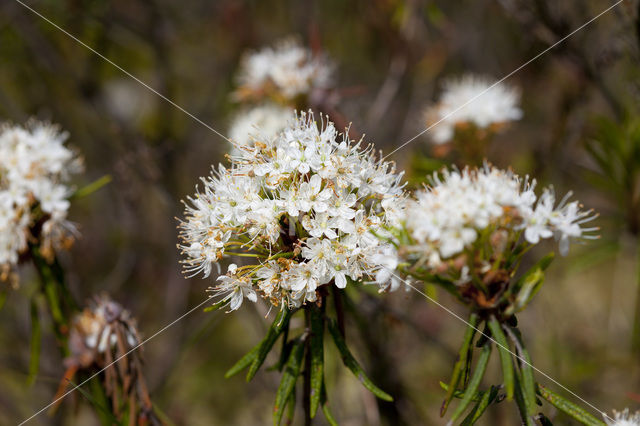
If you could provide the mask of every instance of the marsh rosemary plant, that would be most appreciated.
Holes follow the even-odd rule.
[[[382,290],[396,287],[384,255],[394,248],[373,234],[386,234],[385,229],[399,225],[397,218],[404,199],[400,174],[395,173],[393,164],[377,159],[372,146],[349,140],[347,136],[338,134],[332,122],[317,123],[311,113],[302,113],[284,130],[275,136],[255,134],[253,146],[237,146],[239,154],[231,157],[231,167],[218,166],[210,177],[202,180],[204,185],[186,204],[185,219],[181,222],[180,245],[187,274],[208,276],[224,257],[247,260],[240,267],[233,262],[210,290],[219,307],[232,311],[238,309],[245,299],[256,303],[262,297],[278,314],[266,337],[230,371],[230,375],[249,366],[248,380],[253,377],[280,335],[283,341],[279,368],[284,374],[276,402],[274,422],[279,422],[286,404],[290,406],[298,376],[305,377],[307,420],[313,418],[320,403],[325,401],[322,358],[325,329],[329,331],[346,365],[379,397],[390,398],[368,380],[350,352],[344,340],[340,290],[348,286],[360,286],[367,282],[377,283]],[[290,318],[298,311],[305,317],[305,328],[293,337],[289,331]],[[333,316],[326,308],[328,298],[333,298],[336,308]]]
[[[446,170],[433,176],[429,186],[417,192],[404,210],[403,226],[392,231],[400,272],[411,279],[437,284],[469,308],[468,326],[450,379],[441,385],[447,393],[441,408],[441,416],[449,413],[450,423],[474,424],[489,406],[504,399],[516,402],[523,424],[534,425],[536,420],[549,425],[549,421],[539,410],[540,400],[545,400],[585,424],[602,425],[601,421],[536,382],[532,363],[515,316],[526,308],[543,284],[545,270],[553,259],[553,252],[543,257],[525,273],[518,271],[524,255],[543,239],[554,238],[559,242],[560,254],[566,254],[572,239],[594,238],[592,233],[598,229],[583,226],[596,217],[589,211],[583,211],[577,201],[569,201],[570,193],[557,203],[553,189],[545,188],[539,197],[535,192],[536,182],[486,165],[480,169]],[[492,352],[498,352],[503,376],[502,384],[483,389],[481,385]],[[461,401],[450,412],[449,405],[455,397]]]

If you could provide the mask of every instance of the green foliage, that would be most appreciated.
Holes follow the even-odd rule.
[[[487,391],[480,392],[479,395],[480,396],[476,403],[472,409],[462,422],[460,426],[471,426],[475,424],[480,418],[491,403],[495,401],[498,395],[499,391],[499,387],[495,386],[491,386],[491,388]]]
[[[268,331],[266,336],[261,343],[257,353],[251,364],[246,377],[247,382],[251,380],[255,375],[280,335],[286,327],[293,313],[293,311],[287,309],[283,309],[278,314]]]
[[[273,422],[275,426],[279,425],[283,415],[285,406],[290,400],[291,396],[295,389],[295,385],[301,370],[303,357],[305,349],[305,340],[300,338],[295,341],[287,362],[284,369],[279,387],[276,394],[273,416]]]
[[[452,422],[459,418],[472,401],[480,385],[486,369],[491,353],[491,342],[486,342],[482,347],[473,375],[471,378],[460,403],[459,403],[451,417]]]
[[[537,391],[540,396],[549,402],[558,409],[585,425],[590,426],[605,426],[604,422],[594,417],[583,409],[575,404],[565,399],[558,394],[553,392],[544,386],[538,384]]]
[[[506,337],[503,332],[500,324],[494,316],[487,323],[496,342],[499,352],[503,375],[503,379],[506,391],[506,396],[508,400],[512,400],[514,395],[514,374],[512,365],[510,349]]]
[[[253,364],[257,357],[261,347],[262,343],[261,342],[253,348],[246,354],[228,370],[225,374],[225,378],[229,378],[235,375],[243,370]]]
[[[379,388],[368,378],[363,369],[356,360],[349,350],[335,322],[329,320],[328,324],[328,328],[336,346],[341,355],[344,364],[369,391],[379,398],[386,401],[393,401],[393,397],[388,394]]]
[[[109,175],[105,175],[87,185],[77,190],[70,196],[70,200],[84,198],[94,193],[111,182],[113,178]]]
[[[453,397],[461,377],[463,377],[463,369],[467,369],[467,360],[470,350],[472,341],[476,331],[476,326],[478,322],[478,314],[472,313],[469,320],[469,325],[464,335],[463,342],[458,354],[458,358],[454,366],[452,376],[447,388],[447,394],[440,410],[440,416],[444,416],[450,402]]]

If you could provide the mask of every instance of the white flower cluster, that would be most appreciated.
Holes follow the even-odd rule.
[[[279,106],[275,104],[263,104],[241,112],[235,117],[229,130],[229,137],[233,143],[232,154],[239,154],[239,150],[238,146],[249,146],[253,144],[255,134],[259,135],[258,139],[269,139],[274,137],[285,128],[294,116],[294,110]]]
[[[522,232],[527,243],[536,244],[542,239],[554,237],[558,240],[561,254],[567,254],[570,238],[590,238],[586,233],[597,229],[580,226],[596,217],[588,211],[582,211],[577,201],[568,202],[569,194],[556,205],[556,199],[552,188],[545,188],[540,198],[533,192],[537,182],[521,179],[511,172],[486,166],[480,169],[450,170],[444,171],[441,177],[434,173],[431,186],[426,189],[416,192],[415,199],[409,202],[405,211],[406,215],[405,226],[431,267],[437,267],[444,260],[461,253],[472,245],[487,229],[506,231],[510,241]]]
[[[430,131],[433,142],[437,144],[447,143],[452,140],[457,126],[470,123],[480,128],[496,128],[508,122],[522,118],[522,112],[518,105],[520,96],[519,91],[502,83],[496,84],[487,78],[471,75],[467,75],[457,80],[448,80],[445,84],[444,91],[439,102],[435,105],[428,108],[425,114],[429,124],[439,123]]]
[[[333,66],[326,57],[319,55],[314,55],[310,49],[303,47],[294,37],[280,41],[273,47],[267,47],[257,52],[250,52],[243,57],[238,78],[241,87],[241,91],[258,92],[273,90],[286,99],[290,99],[302,94],[308,94],[314,89],[323,89],[330,86]]]
[[[613,421],[605,415],[605,420],[608,426],[640,426],[640,410],[634,414],[630,414],[628,408],[626,408],[621,412],[614,411],[614,416]]]
[[[244,256],[256,256],[260,264],[239,267],[231,265],[227,274],[219,278],[219,285],[212,291],[233,309],[239,308],[244,296],[255,302],[257,292],[277,306],[298,306],[307,301],[315,301],[318,287],[333,281],[338,288],[345,288],[348,278],[355,280],[370,279],[384,286],[390,277],[388,262],[375,262],[388,248],[372,232],[384,233],[385,227],[398,225],[404,198],[401,181],[392,164],[377,159],[372,146],[364,147],[339,134],[331,121],[318,126],[312,114],[302,113],[274,138],[255,139],[253,146],[242,147],[238,156],[232,156],[231,168],[220,167],[208,179],[203,179],[204,189],[189,199],[181,226],[181,248],[186,257],[186,271],[191,274],[203,273],[205,277],[211,273],[212,265],[234,249]]]
[[[0,128],[0,279],[5,279],[18,262],[20,254],[26,250],[29,242],[38,237],[41,250],[45,256],[52,256],[54,249],[65,245],[72,239],[75,228],[66,220],[71,190],[67,183],[71,175],[82,170],[82,161],[74,152],[63,145],[68,135],[60,132],[56,126],[32,121],[27,127],[4,125]],[[37,226],[38,235],[33,235],[33,229]]]

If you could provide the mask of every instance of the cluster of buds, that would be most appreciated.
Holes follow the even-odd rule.
[[[69,177],[82,170],[82,162],[80,157],[64,145],[67,135],[53,125],[35,122],[31,122],[27,127],[4,125],[0,126],[0,281],[12,280],[16,284],[15,268],[31,245],[38,246],[41,254],[50,261],[53,257],[55,249],[66,248],[71,244],[77,231],[67,219],[71,189],[68,185]]]
[[[85,378],[101,371],[99,378],[105,393],[111,404],[110,410],[118,418],[124,412],[128,412],[130,424],[161,424],[154,415],[153,408],[142,371],[141,342],[135,320],[128,311],[105,295],[94,298],[86,309],[75,317],[70,328],[69,341],[70,356],[65,359],[66,372],[57,395],[63,394],[65,389],[75,376]],[[127,406],[127,410],[122,409]]]
[[[331,121],[319,126],[312,114],[302,113],[274,138],[261,139],[256,134],[254,146],[238,146],[239,154],[232,157],[231,168],[219,167],[208,179],[203,179],[204,189],[189,199],[181,226],[181,243],[179,247],[185,256],[186,272],[192,276],[201,272],[207,277],[213,266],[227,254],[256,259],[258,263],[241,266],[231,265],[226,275],[219,278],[220,283],[211,290],[233,309],[238,309],[244,297],[255,302],[257,293],[278,307],[297,307],[306,302],[316,301],[318,287],[331,283],[343,289],[349,280],[357,281],[372,280],[385,287],[389,278],[387,262],[379,261],[381,254],[393,248],[374,235],[399,224],[398,220],[404,199],[400,174],[395,173],[393,164],[377,159],[373,147],[350,141],[346,135],[338,133]]]

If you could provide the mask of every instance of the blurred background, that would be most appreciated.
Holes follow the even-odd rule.
[[[238,105],[231,101],[239,60],[246,49],[258,49],[290,35],[327,54],[336,63],[332,104],[352,130],[388,153],[427,127],[422,111],[438,98],[443,80],[470,72],[501,78],[613,3],[605,0],[433,0],[278,1],[36,0],[27,4],[224,134]],[[637,117],[640,27],[637,0],[628,0],[507,80],[522,91],[523,118],[493,140],[488,157],[492,163],[554,185],[561,195],[570,190],[588,207],[600,212],[601,239],[577,247],[550,267],[544,289],[519,321],[536,366],[602,410],[640,406],[640,321],[638,233],[640,229],[640,121]],[[176,225],[184,207],[180,202],[229,150],[228,143],[14,1],[0,1],[0,120],[22,123],[32,116],[58,123],[70,133],[69,143],[85,156],[86,172],[75,184],[80,186],[109,173],[114,182],[92,195],[73,204],[70,216],[83,234],[73,249],[61,256],[73,294],[81,302],[104,290],[133,313],[144,336],[149,336],[203,300],[213,280],[185,279],[180,270]],[[336,352],[327,354],[329,399],[334,415],[343,425],[444,424],[438,413],[444,394],[437,381],[447,381],[465,325],[416,293],[402,291],[382,296],[350,289],[357,314],[349,316],[347,333],[356,355],[376,384],[397,398],[394,403],[377,402],[342,365]],[[154,402],[176,425],[268,425],[280,374],[264,370],[248,385],[241,375],[225,380],[224,371],[261,339],[270,322],[265,305],[248,304],[233,314],[198,310],[144,346],[145,373]],[[15,424],[50,402],[65,370],[54,339],[45,328],[40,371],[35,384],[27,385],[30,323],[29,298],[37,286],[33,271],[24,266],[19,289],[1,289],[7,298],[0,312],[0,424]],[[79,392],[69,396],[55,416],[39,415],[31,424],[98,424],[90,407]],[[412,159],[430,156],[429,138],[421,136],[392,156],[411,178],[419,174]],[[492,408],[479,425],[517,425],[516,406],[503,403]],[[441,293],[437,300],[464,315],[465,310]],[[559,414],[555,424],[573,424]],[[538,381],[560,390],[538,374]]]

